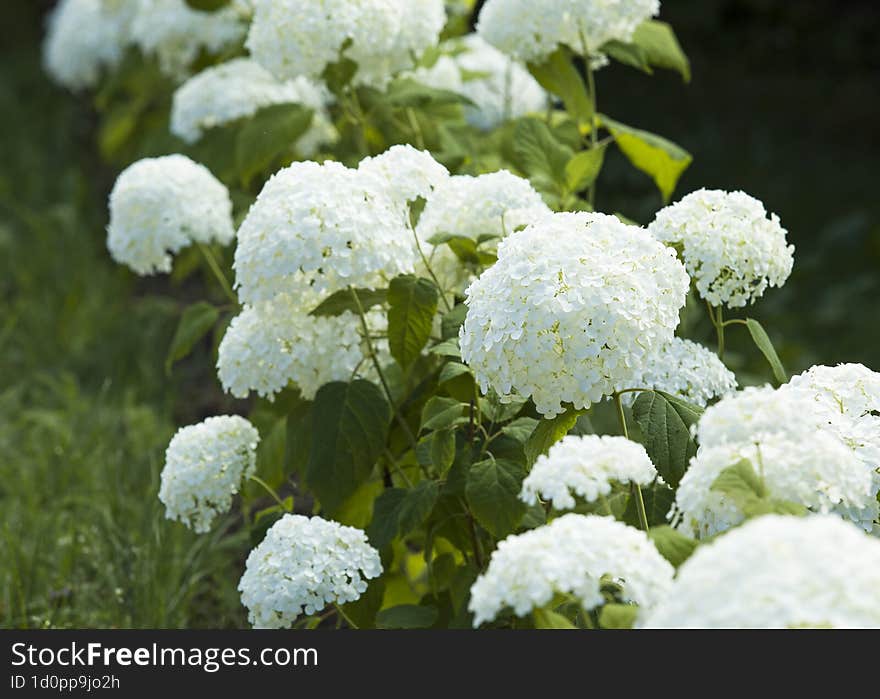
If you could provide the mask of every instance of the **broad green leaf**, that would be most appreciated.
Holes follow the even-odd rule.
[[[260,440],[257,450],[257,474],[273,488],[277,488],[285,479],[285,459],[287,435],[287,417],[283,416],[277,420],[268,433]]]
[[[520,443],[525,444],[533,433],[538,424],[538,420],[528,417],[521,417],[514,420],[502,428],[503,433]]]
[[[460,328],[463,323],[467,313],[467,306],[464,304],[458,304],[450,311],[444,314],[441,320],[441,330],[443,339],[453,339],[457,342]]]
[[[339,61],[327,65],[322,74],[322,80],[334,95],[340,95],[350,83],[357,71],[358,66],[356,62],[346,57],[341,57]],[[350,43],[347,39],[340,48],[340,56],[342,51]]]
[[[438,343],[429,348],[429,353],[435,354],[448,357],[461,358],[458,339],[456,336],[455,338],[451,338]]]
[[[574,67],[572,51],[565,46],[560,46],[542,64],[529,63],[528,68],[537,81],[547,90],[551,93],[559,96],[569,112],[582,128],[589,128],[593,115],[593,105],[580,72]]]
[[[710,489],[721,493],[728,497],[747,518],[770,514],[803,515],[807,513],[807,508],[799,503],[781,500],[770,497],[762,478],[756,473],[752,464],[745,458],[735,464],[723,470],[713,483]]]
[[[385,96],[385,102],[392,106],[402,108],[418,108],[423,109],[430,106],[461,104],[475,106],[471,100],[458,92],[430,87],[410,78],[401,78],[394,81],[389,87]]]
[[[692,161],[692,156],[679,146],[657,135],[625,125],[600,114],[602,124],[611,132],[621,150],[634,166],[652,177],[662,195],[665,203],[669,201],[681,175]]]
[[[419,357],[430,336],[434,316],[436,312],[439,299],[439,292],[435,284],[429,280],[410,275],[402,275],[393,279],[389,286],[387,298],[389,303],[388,320],[388,341],[391,354],[403,368],[407,368]]]
[[[567,146],[557,141],[544,121],[534,118],[524,118],[517,123],[514,133],[514,144],[513,148],[517,166],[526,173],[538,188],[560,192],[566,187],[566,166],[574,152]]]
[[[692,554],[699,544],[697,541],[683,534],[677,530],[667,525],[651,527],[648,535],[662,556],[677,568]]]
[[[370,479],[359,486],[352,495],[347,498],[333,513],[333,519],[341,524],[362,529],[372,520],[374,503],[377,498],[383,491],[383,482],[378,479]]]
[[[426,403],[422,410],[420,426],[420,431],[441,429],[450,427],[456,424],[461,424],[462,420],[466,421],[465,412],[469,406],[455,399],[441,396],[433,396]]]
[[[398,605],[380,611],[376,616],[376,627],[382,629],[405,629],[428,628],[433,625],[438,615],[438,609],[433,606],[409,605]]]
[[[196,343],[204,337],[213,327],[219,318],[220,314],[218,309],[212,305],[205,302],[198,302],[186,308],[181,317],[172,340],[165,362],[165,374],[170,374],[173,364],[189,354]]]
[[[409,490],[399,505],[398,532],[401,536],[404,536],[422,524],[431,512],[438,498],[440,487],[438,481],[428,480],[422,480],[413,488]]]
[[[217,10],[229,4],[230,0],[186,0],[186,4],[193,9],[201,11],[212,12]]]
[[[385,584],[382,578],[369,580],[366,592],[362,593],[358,600],[342,605],[342,611],[345,619],[359,629],[371,629],[376,627],[376,615],[382,605],[385,589]]]
[[[296,142],[310,126],[314,114],[313,110],[297,104],[278,104],[262,108],[251,118],[244,123],[236,141],[236,166],[242,183],[247,185],[256,174],[267,171],[280,159],[292,150]]]
[[[631,629],[637,617],[638,611],[638,606],[627,604],[610,603],[604,605],[599,614],[599,625],[605,629],[616,629],[618,630]]]
[[[358,306],[351,289],[342,289],[330,295],[311,311],[309,315],[318,316],[337,316],[347,311],[358,314]],[[359,288],[354,290],[365,313],[376,305],[383,304],[387,297],[387,291],[383,289],[376,290]]]
[[[331,512],[338,507],[369,477],[384,446],[391,418],[391,408],[382,392],[374,383],[361,379],[357,379],[349,383],[331,382],[321,387],[316,394],[312,408],[312,432],[309,458],[306,468],[306,482],[325,508]]]
[[[576,629],[575,625],[565,616],[557,612],[544,608],[535,608],[532,613],[535,629]]]
[[[473,465],[467,476],[465,495],[471,510],[478,521],[496,538],[501,538],[512,532],[519,523],[526,510],[526,504],[519,499],[522,482],[525,476],[525,472],[521,465],[509,460],[499,459],[487,459]]]
[[[676,488],[688,467],[690,459],[696,452],[696,446],[690,433],[690,426],[696,422],[702,413],[702,409],[670,394],[660,391],[646,391],[639,394],[632,407],[633,416],[642,431],[645,448],[658,472],[672,488]]]
[[[611,58],[623,64],[637,69],[649,74],[653,73],[652,69],[647,56],[643,48],[633,43],[628,43],[617,40],[612,40],[605,43],[602,47],[602,52]]]
[[[528,465],[532,465],[539,456],[546,453],[550,447],[566,435],[577,422],[580,412],[573,410],[569,410],[552,418],[541,420],[528,440],[525,445],[525,453]]]
[[[442,368],[438,378],[438,384],[442,384],[459,376],[470,373],[470,369],[465,365],[458,362],[447,362]]]
[[[685,82],[689,82],[691,78],[690,63],[679,43],[672,28],[668,23],[656,20],[647,20],[637,27],[632,38],[632,44],[642,50],[649,64],[656,67],[678,71]]]
[[[782,364],[768,335],[760,323],[756,320],[750,318],[746,320],[746,325],[754,343],[762,353],[769,363],[773,373],[774,379],[780,384],[785,383],[788,379],[787,375]]]
[[[437,430],[432,433],[430,438],[431,440],[430,455],[431,461],[437,472],[441,476],[449,470],[455,458],[456,449],[455,432],[451,429]]]
[[[593,184],[598,176],[604,161],[604,155],[607,144],[579,152],[568,161],[565,168],[566,183],[568,188],[571,192],[579,192]]]
[[[649,526],[652,527],[665,525],[668,521],[668,515],[675,501],[675,492],[665,483],[657,481],[641,488],[646,516]],[[625,522],[635,527],[640,527],[636,503],[634,497],[629,497],[622,518]],[[631,490],[628,485],[625,490]]]
[[[311,448],[312,425],[311,412],[312,403],[299,398],[288,408],[286,421],[287,429],[285,455],[285,474],[304,473],[307,465]]]
[[[397,535],[399,530],[399,519],[400,507],[408,492],[406,488],[388,488],[377,497],[374,503],[372,520],[366,530],[367,535],[371,545],[377,549],[381,549],[388,545]]]

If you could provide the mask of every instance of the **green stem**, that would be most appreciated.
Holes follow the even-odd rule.
[[[291,512],[292,510],[278,495],[273,488],[267,484],[264,480],[255,475],[250,475],[249,479],[259,484],[275,501],[285,512]]]
[[[421,150],[426,150],[426,147],[422,131],[414,111],[411,107],[407,107],[405,111],[410,127],[414,134],[417,147]]]
[[[334,606],[338,614],[351,628],[355,630],[359,628],[352,620],[348,615],[346,615],[341,606],[335,603],[334,602]]]
[[[446,294],[431,266],[424,252],[417,234],[416,231],[411,222],[410,221],[409,226],[414,238],[418,252],[425,267],[429,275],[437,287],[442,301],[448,313],[452,308],[446,297]]]
[[[640,525],[645,532],[649,531],[644,501],[640,486],[636,483],[631,481],[630,484],[631,495],[635,501]],[[613,396],[617,408],[618,416],[624,437],[629,439],[627,424],[620,393],[616,391]]]
[[[366,117],[361,106],[355,88],[350,88],[347,94],[350,114],[357,128],[357,133],[358,147],[362,156],[365,157],[370,155],[366,134]]]
[[[216,258],[208,245],[200,242],[198,246],[208,266],[216,278],[225,294],[238,308],[239,301],[221,268]]]
[[[364,336],[368,351],[370,357],[378,375],[381,384],[398,423],[404,432],[409,442],[414,453],[417,448],[417,442],[409,426],[401,415],[386,380],[376,353],[371,340],[364,309],[355,288],[351,285],[349,288],[358,309]]]

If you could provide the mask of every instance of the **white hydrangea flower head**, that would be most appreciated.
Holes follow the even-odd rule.
[[[579,600],[585,610],[590,610],[604,603],[601,587],[604,577],[622,585],[624,599],[648,609],[663,598],[673,579],[674,569],[659,553],[645,533],[608,517],[570,513],[553,520],[548,524],[501,541],[491,557],[488,568],[473,584],[468,608],[474,615],[474,626],[493,620],[506,608],[511,608],[516,616],[523,616],[549,603],[556,593],[571,594]]]
[[[633,387],[655,389],[679,396],[696,405],[704,407],[713,399],[725,397],[733,394],[737,387],[736,377],[723,363],[714,352],[699,344],[686,339],[676,337],[649,357]],[[633,391],[620,396],[626,404],[631,405],[638,394]],[[629,388],[622,385],[621,389]]]
[[[361,530],[317,517],[286,514],[269,529],[264,539],[248,556],[245,571],[239,583],[242,603],[249,611],[249,621],[255,628],[289,628],[301,614],[315,614],[331,603],[342,604],[355,601],[367,590],[368,580],[381,576],[382,568],[378,551],[368,544],[365,533]]]
[[[254,17],[247,39],[247,46],[256,60],[281,80],[302,76],[319,78],[327,66],[347,57],[358,65],[353,84],[383,87],[394,73],[412,66],[414,57],[436,43],[445,21],[445,8],[442,0],[256,0]]]
[[[132,38],[145,55],[155,55],[164,74],[176,79],[183,79],[188,75],[191,67],[202,51],[217,54],[242,42],[246,34],[252,10],[251,0],[234,0],[219,10],[208,12],[193,9],[183,0],[133,0],[137,5],[137,12],[131,26]]]
[[[303,398],[311,401],[321,386],[332,381],[347,381],[357,371],[364,375],[370,367],[366,362],[359,317],[347,311],[337,316],[311,316],[307,308],[284,294],[245,308],[232,321],[219,347],[217,369],[224,390],[238,398],[246,398],[251,390],[269,399],[291,383],[298,387]],[[386,324],[384,312],[372,311],[366,315],[370,332],[381,332]],[[387,340],[375,343],[380,361],[388,357]]]
[[[159,498],[166,508],[166,518],[179,521],[199,533],[207,532],[216,518],[230,509],[234,495],[239,492],[243,480],[254,473],[256,466],[256,448],[260,438],[257,431],[248,420],[239,416],[224,415],[206,418],[203,422],[178,429],[166,450],[165,465],[161,475]]]
[[[358,171],[379,179],[386,184],[393,198],[403,204],[409,203],[419,198],[429,198],[436,188],[449,179],[449,173],[445,166],[436,161],[428,151],[419,150],[407,144],[392,146],[382,154],[365,158],[359,163]]]
[[[872,419],[880,419],[880,373],[871,370],[861,364],[848,363],[832,367],[820,365],[815,366],[791,379],[787,385],[793,388],[807,391],[813,395],[816,401],[822,403],[829,412],[838,412],[858,420],[865,418]]]
[[[417,224],[416,231],[433,270],[445,290],[461,293],[475,277],[474,271],[466,268],[446,244],[434,246],[428,241],[436,235],[445,234],[469,238],[475,241],[493,236],[500,239],[513,232],[516,228],[536,221],[552,212],[528,180],[517,176],[505,170],[474,176],[462,175],[450,177],[436,187],[432,195],[428,197]],[[481,250],[490,253],[497,252],[497,241],[490,240],[481,244]]]
[[[679,570],[675,581],[660,604],[642,613],[639,625],[645,628],[790,628],[795,627],[880,628],[880,541],[867,535],[851,524],[831,515],[813,515],[803,518],[768,515],[751,521],[698,548]]]
[[[194,242],[229,244],[235,235],[232,218],[232,203],[227,189],[203,166],[180,154],[147,158],[133,163],[118,176],[109,198],[110,221],[108,227],[107,246],[114,260],[128,266],[139,275],[148,275],[157,272],[170,272],[173,254]]]
[[[540,61],[548,56],[561,44],[565,44],[577,53],[596,59],[598,64],[603,64],[600,48],[610,40],[629,42],[638,25],[659,13],[660,0],[487,0],[481,11],[476,30],[486,40],[505,53],[520,61]]]
[[[520,498],[528,504],[536,504],[539,498],[550,502],[556,510],[572,509],[576,506],[574,495],[582,497],[588,503],[610,494],[613,483],[648,485],[658,476],[643,446],[624,437],[588,435],[581,436],[569,435],[552,445],[547,454],[539,457],[523,483]]]
[[[464,106],[464,116],[469,124],[482,130],[489,130],[510,119],[545,110],[548,102],[548,95],[522,64],[512,60],[475,33],[462,38],[450,40],[442,45],[442,49],[450,53],[441,55],[431,67],[420,67],[413,72],[412,77],[422,84],[459,93],[472,101],[475,106],[468,105]]]
[[[188,143],[196,143],[206,130],[254,115],[261,108],[279,104],[298,104],[314,110],[313,121],[307,132],[297,141],[297,149],[307,157],[315,154],[321,144],[334,142],[338,136],[327,111],[330,95],[326,88],[303,77],[284,82],[278,81],[260,65],[248,58],[237,58],[209,68],[188,79],[174,93],[170,124],[171,132]]]
[[[383,288],[392,277],[413,271],[417,255],[413,234],[401,206],[392,197],[386,183],[332,161],[321,164],[307,161],[295,163],[273,175],[265,185],[240,226],[234,264],[239,298],[246,303],[268,300],[283,292],[297,299],[306,293],[321,297],[352,285],[361,288]]]
[[[515,395],[533,400],[538,412],[550,418],[562,412],[564,402],[585,409],[624,384],[632,385],[647,356],[672,339],[690,280],[674,252],[651,238],[643,229],[625,224],[614,216],[581,212],[552,214],[501,241],[498,248],[498,261],[467,288],[467,314],[460,332],[461,356],[473,371],[484,393],[493,388],[503,401]]]
[[[775,213],[769,217],[760,201],[740,191],[732,192],[700,189],[687,195],[679,201],[659,211],[648,229],[658,240],[681,248],[686,268],[694,280],[700,296],[714,306],[743,307],[761,297],[768,287],[782,287],[792,270],[794,246],[786,244],[786,232]]]
[[[780,434],[766,436],[757,444],[740,443],[700,448],[692,459],[676,493],[676,516],[679,528],[693,536],[708,537],[736,526],[746,518],[729,496],[710,488],[723,470],[746,458],[763,481],[770,498],[801,504],[816,513],[835,513],[870,531],[879,513],[873,474],[855,452],[830,433],[818,431],[795,440]]]
[[[104,72],[118,66],[122,59],[129,44],[130,34],[129,30],[134,11],[131,3],[120,0],[61,0],[49,16],[46,35],[43,45],[43,63],[46,71],[55,82],[72,90],[95,87]]]

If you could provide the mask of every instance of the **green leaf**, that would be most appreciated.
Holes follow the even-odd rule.
[[[649,64],[656,67],[677,71],[682,77],[685,82],[689,82],[691,78],[690,63],[679,43],[672,28],[668,23],[656,20],[647,20],[637,27],[632,38],[632,44],[642,50]]]
[[[569,410],[553,418],[541,420],[528,440],[525,445],[525,453],[528,465],[532,465],[538,457],[547,452],[549,448],[567,434],[575,424],[581,411]]]
[[[650,527],[667,525],[668,520],[667,516],[675,501],[675,492],[666,484],[658,480],[641,488],[647,521]],[[628,497],[625,510],[622,516],[623,521],[635,527],[640,527],[639,518],[635,498]],[[628,485],[625,492],[629,493],[630,489]]]
[[[599,614],[599,625],[605,629],[615,629],[620,630],[631,629],[637,617],[638,611],[638,606],[627,604],[609,603],[604,605]]]
[[[398,605],[380,611],[376,616],[376,627],[382,629],[405,629],[428,628],[432,626],[437,619],[438,611],[436,607],[415,605]]]
[[[406,488],[388,488],[377,497],[374,503],[372,519],[366,531],[370,544],[377,549],[381,549],[388,545],[397,535],[399,530],[399,519],[400,507],[408,492]]]
[[[391,354],[403,368],[409,367],[420,355],[429,338],[439,299],[439,292],[435,284],[429,280],[410,275],[401,275],[391,281],[388,291],[388,341]]]
[[[435,354],[448,357],[461,358],[458,338],[454,337],[443,341],[429,348],[429,353]]]
[[[653,73],[652,69],[645,51],[642,47],[632,43],[628,43],[617,40],[612,40],[607,42],[602,46],[601,51],[608,56],[621,63],[637,69],[649,74]]]
[[[331,294],[309,313],[314,316],[337,316],[347,311],[358,314],[358,306],[351,289],[343,289]],[[374,290],[361,288],[357,288],[355,291],[364,311],[370,310],[373,306],[383,304],[387,297],[387,291],[383,289]]]
[[[745,322],[752,339],[769,363],[776,381],[780,384],[785,383],[788,379],[787,375],[775,349],[767,333],[758,321],[748,317]]]
[[[575,625],[565,616],[557,612],[544,608],[535,608],[532,613],[535,629],[576,629]]]
[[[439,495],[440,487],[438,481],[428,480],[422,480],[415,487],[408,491],[400,504],[398,522],[400,535],[404,536],[422,524],[431,512]]]
[[[677,568],[692,554],[699,544],[697,541],[683,534],[677,530],[667,525],[651,527],[648,533],[649,537],[664,558]]]
[[[268,170],[283,156],[292,150],[296,142],[310,126],[314,114],[313,110],[297,104],[278,104],[262,108],[252,117],[245,122],[236,141],[236,167],[243,184],[247,186],[255,175]]]
[[[517,124],[514,131],[514,144],[513,148],[517,166],[541,189],[549,189],[553,191],[561,191],[566,186],[566,166],[574,152],[567,146],[557,141],[544,121],[534,118],[523,118]]]
[[[692,161],[692,156],[679,146],[657,135],[625,125],[600,114],[601,122],[612,134],[621,150],[634,166],[652,177],[662,195],[665,203],[669,201],[681,175]]]
[[[343,91],[351,82],[357,71],[358,66],[356,62],[346,57],[341,57],[339,61],[327,65],[322,74],[322,80],[334,95],[340,95]],[[340,55],[350,41],[346,40],[340,49]]]
[[[464,374],[470,374],[470,369],[465,365],[458,362],[448,362],[444,364],[438,377],[438,384],[442,384]]]
[[[285,480],[285,461],[287,434],[287,416],[277,419],[268,434],[258,442],[257,455],[257,472],[271,487],[276,488]]]
[[[571,192],[579,192],[593,184],[598,176],[604,161],[604,155],[607,144],[579,152],[569,160],[565,167],[566,185]]]
[[[502,427],[502,433],[510,437],[521,444],[525,444],[534,432],[537,426],[539,421],[533,418],[527,417],[521,417]]]
[[[519,523],[526,510],[526,505],[519,498],[522,482],[525,476],[525,471],[522,466],[510,460],[490,458],[473,465],[467,476],[465,492],[466,498],[472,512],[478,521],[496,538],[501,538],[512,532]]]
[[[690,433],[690,426],[696,422],[702,413],[702,409],[670,394],[660,391],[644,391],[636,399],[632,407],[633,416],[643,433],[644,445],[658,472],[672,488],[676,488],[688,467],[690,459],[696,452],[696,446]]]
[[[170,374],[173,364],[189,354],[196,343],[204,337],[213,327],[221,315],[217,308],[205,302],[198,302],[186,308],[181,317],[172,340],[165,362],[165,374]]]
[[[430,87],[410,78],[401,78],[394,81],[389,87],[385,96],[385,102],[393,107],[404,108],[416,108],[423,109],[427,107],[454,104],[462,104],[475,106],[471,100],[458,92]]]
[[[361,379],[357,379],[349,383],[339,382],[327,383],[318,390],[312,408],[312,432],[309,458],[306,468],[306,482],[325,508],[331,512],[340,505],[369,477],[378,458],[383,450],[391,418],[391,408],[381,390],[371,382]]]
[[[728,497],[741,509],[749,505],[756,499],[763,499],[767,494],[765,486],[748,459],[742,459],[736,463],[726,468],[717,476],[709,489],[722,493]]]
[[[573,64],[571,50],[564,46],[560,46],[542,64],[528,63],[528,69],[539,83],[551,93],[559,96],[569,112],[580,125],[590,125],[593,117],[593,105],[580,73]]]
[[[468,420],[463,416],[470,406],[455,399],[441,396],[432,396],[426,403],[422,410],[420,426],[420,431],[443,429]]]
[[[186,4],[190,7],[196,10],[208,12],[213,12],[229,4],[230,0],[186,0]]]
[[[465,319],[468,310],[466,304],[460,304],[455,306],[452,310],[443,315],[441,321],[441,330],[443,339],[453,339],[457,342],[459,334],[459,330]]]
[[[370,629],[376,627],[376,615],[382,605],[385,589],[385,584],[382,578],[369,580],[367,590],[355,601],[342,605],[342,611],[345,618],[359,629]]]
[[[446,473],[452,465],[455,457],[456,449],[455,432],[451,429],[433,431],[431,436],[430,457],[432,463],[437,470],[438,475],[442,475]]]

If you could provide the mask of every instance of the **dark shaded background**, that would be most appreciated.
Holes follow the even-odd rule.
[[[164,509],[155,497],[165,447],[175,427],[222,410],[223,402],[207,348],[179,365],[170,380],[161,369],[165,352],[188,291],[164,277],[142,280],[112,262],[105,248],[106,198],[116,174],[99,161],[89,96],[74,96],[50,84],[41,71],[39,51],[43,17],[52,0],[3,0],[0,7],[0,441],[0,626],[242,626],[245,622],[234,588],[246,544],[220,530],[204,538],[164,522]],[[791,372],[819,363],[858,361],[880,371],[880,199],[877,195],[880,109],[880,2],[816,0],[664,0],[660,16],[674,27],[692,63],[693,81],[687,86],[672,72],[645,76],[623,66],[610,66],[597,74],[600,110],[624,122],[664,135],[692,152],[695,160],[678,187],[677,196],[702,186],[746,190],[779,215],[797,249],[794,274],[782,290],[771,290],[749,312],[765,324]],[[661,202],[650,180],[612,154],[598,184],[599,206],[647,223]],[[731,331],[729,359],[746,379],[767,380],[767,368],[747,339]],[[708,323],[696,328],[710,342]]]

